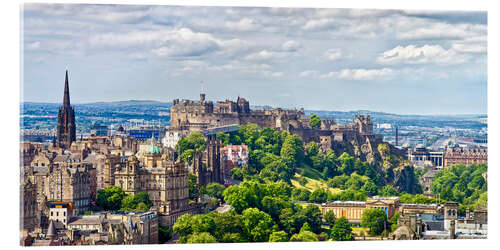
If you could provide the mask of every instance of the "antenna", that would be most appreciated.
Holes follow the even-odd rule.
[[[204,91],[204,82],[202,79],[200,82],[200,89],[201,93],[204,93],[205,89]]]

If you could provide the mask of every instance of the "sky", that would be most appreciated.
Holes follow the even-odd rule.
[[[204,92],[209,100],[236,100],[239,95],[249,100],[251,105],[268,105],[276,107],[342,111],[367,110],[403,114],[487,114],[487,13],[451,11],[287,8],[210,7],[115,5],[38,4],[25,4],[22,9],[22,83],[21,88],[22,100],[36,102],[62,102],[65,69],[69,71],[71,103],[85,103],[101,101],[150,100],[170,102],[174,99],[198,99],[200,92]]]

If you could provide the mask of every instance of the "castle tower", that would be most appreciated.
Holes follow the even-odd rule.
[[[57,146],[63,148],[69,148],[72,142],[76,140],[76,130],[74,110],[70,103],[69,89],[68,76],[68,71],[66,70],[65,82],[63,102],[63,105],[60,107],[58,115],[57,134]]]

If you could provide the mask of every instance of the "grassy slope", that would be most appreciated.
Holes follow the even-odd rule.
[[[332,188],[328,187],[326,181],[322,180],[321,177],[321,173],[318,171],[310,167],[311,166],[304,165],[301,169],[300,167],[292,180],[291,180],[293,187],[298,188],[305,188],[312,192],[317,189],[321,188],[331,190],[329,191],[333,193],[337,193],[341,192],[341,190],[337,188]],[[304,186],[299,183],[300,178],[305,178],[307,181],[306,185]],[[304,173],[304,177],[300,174],[298,173]]]

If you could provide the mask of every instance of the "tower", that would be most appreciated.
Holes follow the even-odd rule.
[[[398,135],[398,126],[395,126],[395,145],[397,148],[398,144],[398,138],[399,140]]]
[[[63,148],[69,148],[72,142],[76,140],[76,130],[74,110],[70,104],[69,89],[68,76],[68,72],[66,69],[65,83],[64,90],[63,105],[60,107],[58,115],[57,134],[57,146]]]

